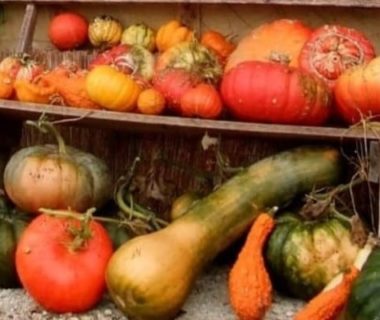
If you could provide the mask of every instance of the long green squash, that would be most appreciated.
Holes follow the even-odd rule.
[[[132,319],[173,319],[179,311],[186,299],[198,274],[207,263],[242,234],[262,210],[287,203],[296,195],[310,191],[313,187],[332,184],[337,182],[341,171],[339,154],[335,149],[329,148],[304,147],[280,153],[255,163],[232,178],[211,194],[195,203],[184,215],[162,230],[132,239],[118,249],[109,262],[106,274],[107,285],[112,298],[119,307]]]

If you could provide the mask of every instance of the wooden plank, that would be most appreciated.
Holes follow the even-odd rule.
[[[26,6],[25,13],[20,30],[19,35],[19,40],[17,44],[16,51],[16,52],[21,53],[28,52],[31,48],[37,17],[37,10],[35,5],[33,4],[27,4]]]
[[[36,119],[43,113],[50,115],[57,119],[68,118],[82,118],[74,124],[109,129],[114,129],[123,131],[142,132],[168,132],[183,133],[193,135],[197,135],[204,134],[206,131],[210,133],[220,133],[235,136],[254,136],[267,138],[328,140],[343,141],[363,138],[363,133],[361,128],[352,129],[329,127],[316,127],[284,125],[240,122],[238,121],[214,120],[209,120],[190,118],[186,118],[171,116],[155,116],[130,113],[117,112],[105,110],[86,110],[77,108],[56,106],[43,105],[0,100],[0,116],[9,118],[26,119]],[[378,139],[378,135],[374,132],[367,132],[366,139]]]
[[[201,3],[210,4],[214,3],[216,4],[220,3],[241,4],[265,4],[288,5],[322,6],[356,7],[369,7],[371,8],[380,7],[380,0],[173,0],[103,0],[35,0],[7,0],[3,2],[14,3],[18,2],[37,3],[85,3]]]

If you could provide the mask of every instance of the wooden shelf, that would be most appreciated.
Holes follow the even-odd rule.
[[[366,7],[373,8],[380,7],[380,0],[31,0],[6,0],[3,2],[13,3],[17,2],[30,3],[71,3],[75,2],[80,3],[184,3],[207,4],[218,4],[222,3],[237,4],[256,4],[291,5],[314,6],[328,6],[351,7]]]
[[[153,116],[130,113],[116,112],[105,110],[88,110],[76,108],[47,105],[42,105],[26,103],[22,103],[15,101],[0,100],[0,117],[10,117],[23,120],[30,119],[36,119],[43,113],[51,116],[55,119],[82,118],[78,121],[73,123],[75,125],[83,125],[93,127],[111,129],[116,129],[121,131],[138,132],[162,132],[183,133],[191,135],[199,135],[207,132],[211,134],[221,133],[225,135],[234,136],[245,136],[286,139],[299,139],[340,141],[363,139],[363,130],[360,128],[351,129],[330,127],[320,127],[285,125],[240,122],[236,121],[210,120],[177,117],[173,116]],[[379,137],[373,132],[368,132],[366,136],[369,139],[376,139]]]

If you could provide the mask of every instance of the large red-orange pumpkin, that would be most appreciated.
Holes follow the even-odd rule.
[[[298,66],[298,56],[304,44],[312,33],[312,29],[301,22],[297,20],[280,19],[269,23],[264,24],[253,30],[239,42],[236,49],[229,57],[225,68],[225,72],[242,62],[253,60],[277,62],[287,64],[296,67]]]
[[[361,32],[355,29],[336,25],[325,25],[314,31],[302,49],[299,58],[299,67],[305,71],[313,74],[323,80],[333,89],[336,79],[346,70],[354,66],[368,62],[375,57],[375,52],[374,47],[370,40]]]
[[[221,86],[221,93],[226,106],[235,118],[245,121],[272,123],[314,125],[320,125],[326,122],[330,114],[331,96],[330,92],[326,85],[320,80],[313,76],[287,66],[275,63],[255,61],[244,62],[232,69],[224,75]]]
[[[367,64],[358,66],[348,70],[341,75],[336,82],[334,91],[337,110],[339,116],[348,123],[354,123],[365,117],[372,115],[380,115],[380,56]]]

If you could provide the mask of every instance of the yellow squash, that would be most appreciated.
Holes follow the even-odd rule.
[[[110,110],[119,111],[130,111],[134,109],[136,105],[138,97],[141,91],[140,87],[131,76],[125,74],[107,65],[102,65],[96,67],[87,74],[86,81],[86,91],[91,100],[103,107]]]

